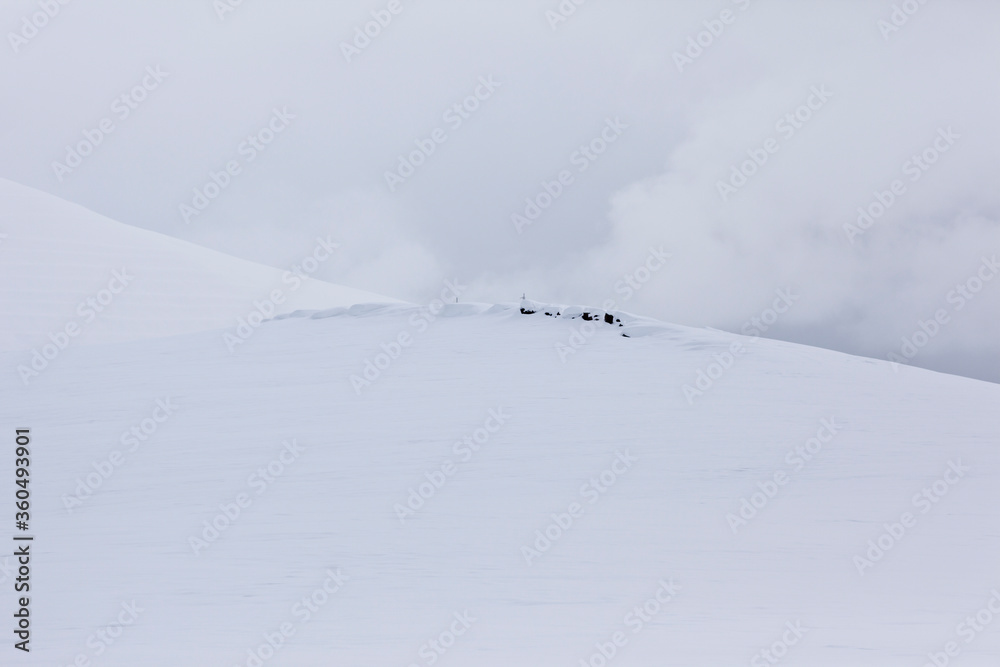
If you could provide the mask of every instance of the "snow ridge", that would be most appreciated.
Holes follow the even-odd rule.
[[[475,302],[463,303],[433,303],[427,306],[417,306],[406,304],[365,303],[348,306],[342,306],[321,310],[298,310],[273,317],[271,321],[293,318],[303,318],[317,320],[338,317],[367,317],[385,315],[404,315],[427,310],[435,317],[460,317],[490,315],[519,315],[549,317],[557,319],[579,320],[602,324],[621,329],[621,335],[628,338],[660,334],[674,334],[682,332],[694,332],[707,333],[712,330],[680,326],[623,311],[576,305],[552,304],[523,299],[516,303],[504,303],[492,304]]]

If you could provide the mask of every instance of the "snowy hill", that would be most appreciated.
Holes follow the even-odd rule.
[[[70,339],[71,344],[110,342],[199,331],[235,325],[239,318],[255,317],[255,309],[267,314],[289,312],[298,308],[323,308],[365,302],[398,302],[391,298],[319,281],[308,276],[336,251],[333,238],[312,239],[301,262],[285,270],[260,265],[156,233],[125,225],[48,194],[0,178],[0,350],[26,350]]]
[[[921,665],[947,659],[966,666],[994,664],[999,651],[1000,473],[999,386],[802,346],[669,325],[615,313],[523,303],[507,305],[450,304],[440,309],[377,305],[305,310],[264,324],[232,354],[222,345],[223,330],[89,347],[45,371],[26,389],[14,372],[0,378],[0,401],[33,437],[34,652],[4,658],[4,664],[191,665],[399,666]],[[22,355],[1,353],[0,364],[13,369]],[[11,479],[12,456],[2,458],[0,477]]]

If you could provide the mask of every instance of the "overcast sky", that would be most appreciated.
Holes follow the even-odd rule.
[[[121,221],[278,267],[288,267],[311,250],[318,234],[339,243],[338,256],[319,270],[324,279],[418,302],[433,299],[448,278],[467,286],[462,300],[512,301],[524,292],[536,300],[599,305],[611,297],[620,309],[683,324],[739,331],[755,316],[771,320],[764,335],[881,358],[904,354],[903,337],[914,342],[912,364],[1000,382],[1000,276],[991,260],[1000,254],[1000,132],[997,128],[1000,5],[989,0],[934,2],[755,0],[697,2],[568,0],[313,2],[301,0],[174,0],[167,2],[7,0],[0,10],[3,31],[0,176],[58,195]],[[776,322],[766,309],[785,294]]]

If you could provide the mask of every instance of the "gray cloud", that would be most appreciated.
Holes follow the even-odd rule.
[[[279,267],[294,261],[319,233],[334,235],[343,253],[323,268],[325,279],[413,300],[430,299],[446,276],[471,284],[468,299],[511,300],[525,290],[539,300],[593,303],[616,297],[627,310],[677,322],[736,330],[770,305],[778,288],[790,288],[800,298],[764,335],[884,358],[942,308],[950,319],[912,360],[918,365],[1000,381],[1000,279],[987,284],[959,309],[948,294],[977,274],[983,258],[1000,252],[995,72],[1000,58],[994,35],[1000,9],[987,1],[927,3],[885,37],[878,24],[893,16],[893,2],[587,2],[553,30],[546,15],[558,2],[408,2],[349,63],[340,47],[389,3],[244,2],[221,21],[208,0],[158,4],[93,1],[69,3],[18,50],[3,53],[0,83],[10,93],[0,112],[0,175],[72,200],[111,217]],[[51,165],[108,116],[115,129],[60,182]],[[178,211],[232,159],[241,170],[188,225]],[[671,260],[627,300],[615,285],[645,262],[650,246],[670,251]],[[566,169],[573,177],[532,224],[518,233],[510,220]],[[169,76],[124,118],[113,112],[113,102],[142,81],[146,66],[160,66]],[[447,136],[393,192],[384,174],[439,129]],[[899,179],[905,187],[882,216],[850,243],[844,229]],[[296,115],[251,161],[242,143],[266,127],[275,106]],[[609,117],[628,125],[597,159],[580,161],[580,148],[599,136]],[[500,85],[457,125],[445,114],[491,76]],[[723,201],[717,184],[763,149],[768,159]],[[904,165],[950,128],[959,137],[925,170]],[[22,0],[4,5],[0,26],[16,34],[39,5]],[[804,120],[779,122],[807,102],[815,86],[833,93]]]

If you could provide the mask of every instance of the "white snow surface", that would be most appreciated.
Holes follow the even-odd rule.
[[[897,665],[995,665],[1000,651],[1000,581],[1000,386],[802,346],[668,324],[622,312],[526,301],[509,304],[456,303],[434,310],[311,280],[239,345],[226,344],[238,318],[282,282],[282,272],[126,226],[41,193],[0,181],[0,369],[0,398],[9,447],[0,459],[0,482],[13,532],[14,428],[31,430],[31,654],[4,647],[2,665],[422,666]],[[91,323],[75,311],[124,267],[135,280]],[[0,603],[12,644],[16,562],[7,546],[0,551]],[[30,356],[73,321],[82,332],[43,362]],[[35,361],[42,368],[26,379],[18,369]]]
[[[15,350],[39,349],[72,323],[80,328],[71,345],[112,342],[201,331],[235,325],[255,310],[254,302],[265,302],[276,289],[282,303],[273,304],[278,314],[301,308],[321,308],[375,301],[400,303],[396,299],[316,280],[300,269],[301,279],[293,273],[243,260],[171,237],[117,222],[57,197],[0,178],[0,349]],[[99,299],[112,281],[118,292],[108,304],[86,305],[86,298]],[[317,239],[304,239],[303,258],[313,252]],[[114,279],[116,270],[127,282]]]
[[[33,649],[30,657],[5,649],[4,664],[71,664],[82,655],[96,665],[386,666],[441,666],[718,665],[772,664],[757,653],[792,638],[778,665],[922,665],[953,640],[961,652],[954,665],[993,665],[1000,650],[1000,619],[965,640],[957,625],[987,606],[1000,584],[999,386],[798,345],[670,325],[614,312],[623,326],[582,320],[583,307],[544,306],[533,315],[521,315],[522,304],[449,304],[437,315],[424,308],[374,304],[306,310],[264,324],[232,354],[222,342],[223,330],[68,349],[26,388],[13,370],[23,355],[1,352],[0,402],[33,437]],[[905,513],[915,521],[862,575],[855,560]],[[788,478],[736,533],[727,518],[780,472]],[[63,505],[117,450],[124,460],[71,512]],[[97,635],[132,601],[143,611],[108,647]],[[191,542],[214,520],[225,529],[196,554]],[[422,485],[427,499],[402,522],[397,512]],[[11,624],[10,560],[3,560],[4,613]],[[685,396],[684,385],[695,386],[700,371],[716,377],[702,395]],[[132,452],[121,436],[144,422],[149,432]],[[242,493],[251,501],[232,522],[218,518]],[[525,553],[547,529],[555,538],[529,563]],[[292,631],[271,657],[264,643],[284,626]],[[163,423],[152,422],[158,399],[177,405]],[[330,571],[347,580],[333,594],[322,590]],[[668,603],[649,602],[665,583],[677,592]],[[599,661],[617,632],[624,641],[611,660]],[[284,443],[293,439],[302,452],[279,463]],[[574,504],[581,508],[567,528],[553,529]],[[0,460],[0,479],[11,480],[12,454]],[[795,453],[820,434],[809,460]],[[302,600],[311,596],[315,608],[306,620]],[[649,604],[641,625],[634,608]],[[936,500],[918,504],[926,487]]]

